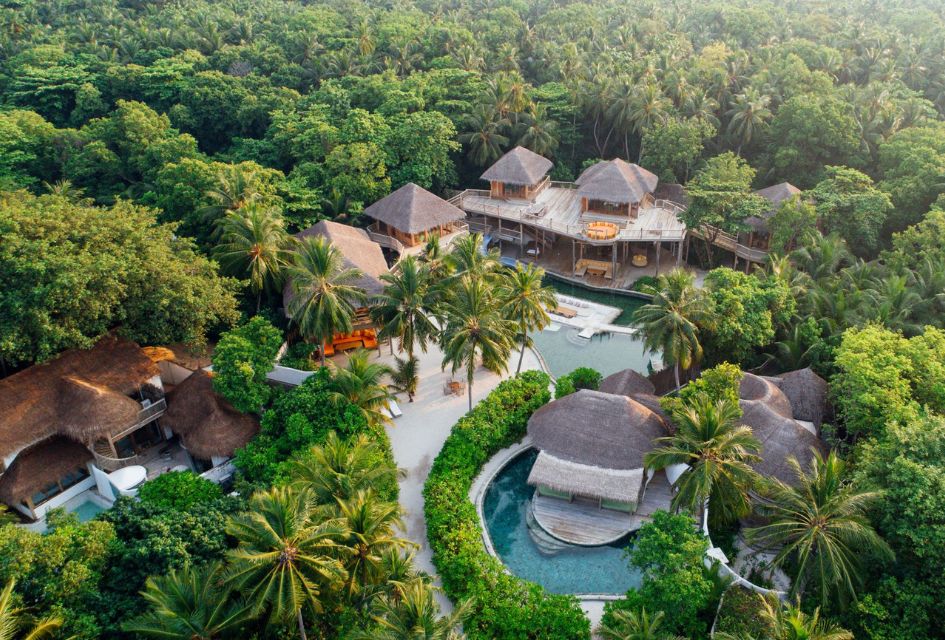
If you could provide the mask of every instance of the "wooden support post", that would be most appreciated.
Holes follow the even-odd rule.
[[[612,279],[611,283],[612,287],[616,287],[618,281],[617,264],[617,252],[618,248],[616,242],[612,247]]]
[[[575,245],[575,241],[572,237],[572,268],[570,274],[572,277],[576,268],[576,256]]]
[[[681,264],[681,260],[683,248],[683,241],[677,242],[676,255],[676,262],[677,268]]]
[[[659,276],[661,253],[661,241],[656,243],[656,275]]]

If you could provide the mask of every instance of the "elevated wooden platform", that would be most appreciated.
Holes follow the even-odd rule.
[[[653,513],[658,510],[669,510],[673,492],[664,472],[660,470],[648,484],[643,501],[633,514],[600,508],[597,501],[577,498],[571,502],[561,499],[536,495],[532,498],[532,512],[538,525],[553,537],[568,543],[584,546],[598,546],[612,543],[629,533],[637,530],[650,520]]]

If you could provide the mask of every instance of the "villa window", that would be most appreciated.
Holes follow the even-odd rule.
[[[62,477],[31,496],[28,502],[24,503],[28,508],[32,509],[54,497],[62,493],[71,487],[77,484],[89,476],[89,471],[83,467],[68,472]]]

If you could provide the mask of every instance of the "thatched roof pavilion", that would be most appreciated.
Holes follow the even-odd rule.
[[[542,181],[551,169],[553,165],[552,161],[522,146],[518,146],[506,153],[481,175],[482,180],[512,185],[525,186],[535,185]]]
[[[0,477],[0,500],[12,506],[20,504],[73,471],[84,470],[85,465],[94,457],[87,448],[75,441],[61,435],[54,435],[49,438],[34,444],[20,452],[6,471]]]
[[[606,393],[625,396],[633,398],[635,394],[646,394],[651,395],[655,394],[655,387],[651,381],[645,376],[633,369],[628,368],[605,377],[600,384],[599,391]]]
[[[450,224],[465,219],[465,212],[441,198],[413,183],[408,183],[387,196],[365,208],[364,215],[387,225],[405,234],[413,235],[437,230]]]
[[[617,158],[612,160],[599,162],[587,168],[577,179],[578,193],[581,197],[589,200],[625,204],[639,204],[658,187],[658,179],[656,175],[638,165]]]
[[[755,191],[754,194],[765,198],[769,202],[771,206],[759,216],[751,216],[745,219],[745,223],[751,227],[755,232],[764,233],[768,232],[767,220],[771,218],[779,209],[782,203],[803,192],[800,189],[787,182],[784,182]]]
[[[123,420],[132,419],[125,426],[132,426],[141,406],[129,397],[159,372],[157,366],[135,343],[107,335],[89,350],[72,349],[48,362],[36,365],[0,380],[0,456],[5,456],[37,441],[58,434],[79,437],[113,429]]]
[[[386,274],[389,270],[380,245],[370,239],[366,231],[340,223],[324,220],[296,234],[297,239],[316,235],[325,238],[341,253],[348,268],[357,268],[362,274],[355,284],[366,291],[368,295],[375,295],[383,292],[384,284],[380,279],[381,275]],[[287,285],[286,293],[291,289]]]
[[[213,390],[211,374],[202,370],[197,370],[167,395],[168,408],[163,417],[163,423],[179,435],[185,448],[197,458],[208,460],[214,457],[229,457],[251,440],[259,430],[259,425],[253,417],[239,412]]]
[[[827,403],[828,383],[808,367],[783,374],[780,379],[780,390],[789,401],[795,418],[813,423],[819,430],[827,410]]]
[[[792,404],[774,381],[744,372],[740,383],[739,394],[739,399],[759,402],[764,404],[774,411],[787,418],[793,418]]]
[[[740,403],[743,411],[742,423],[750,427],[755,437],[761,443],[762,449],[760,454],[761,460],[754,465],[755,470],[763,476],[769,478],[775,478],[789,484],[793,484],[798,480],[788,464],[788,458],[795,457],[804,469],[808,471],[813,450],[825,452],[826,448],[821,440],[795,420],[776,411],[769,405],[763,402],[742,399]]]

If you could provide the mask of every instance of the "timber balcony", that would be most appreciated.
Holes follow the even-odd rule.
[[[454,222],[423,233],[413,234],[406,234],[392,228],[384,223],[377,222],[366,228],[370,239],[383,247],[390,249],[396,252],[402,257],[406,255],[419,255],[430,237],[438,236],[442,248],[446,249],[458,238],[468,234],[469,228],[465,222]]]
[[[128,456],[124,456],[119,453],[114,443],[132,435],[137,431],[154,422],[164,414],[167,408],[166,399],[162,398],[147,407],[142,408],[135,423],[124,429],[94,442],[90,448],[93,454],[96,466],[104,471],[109,472],[131,465],[139,464],[140,460],[138,453]]]

